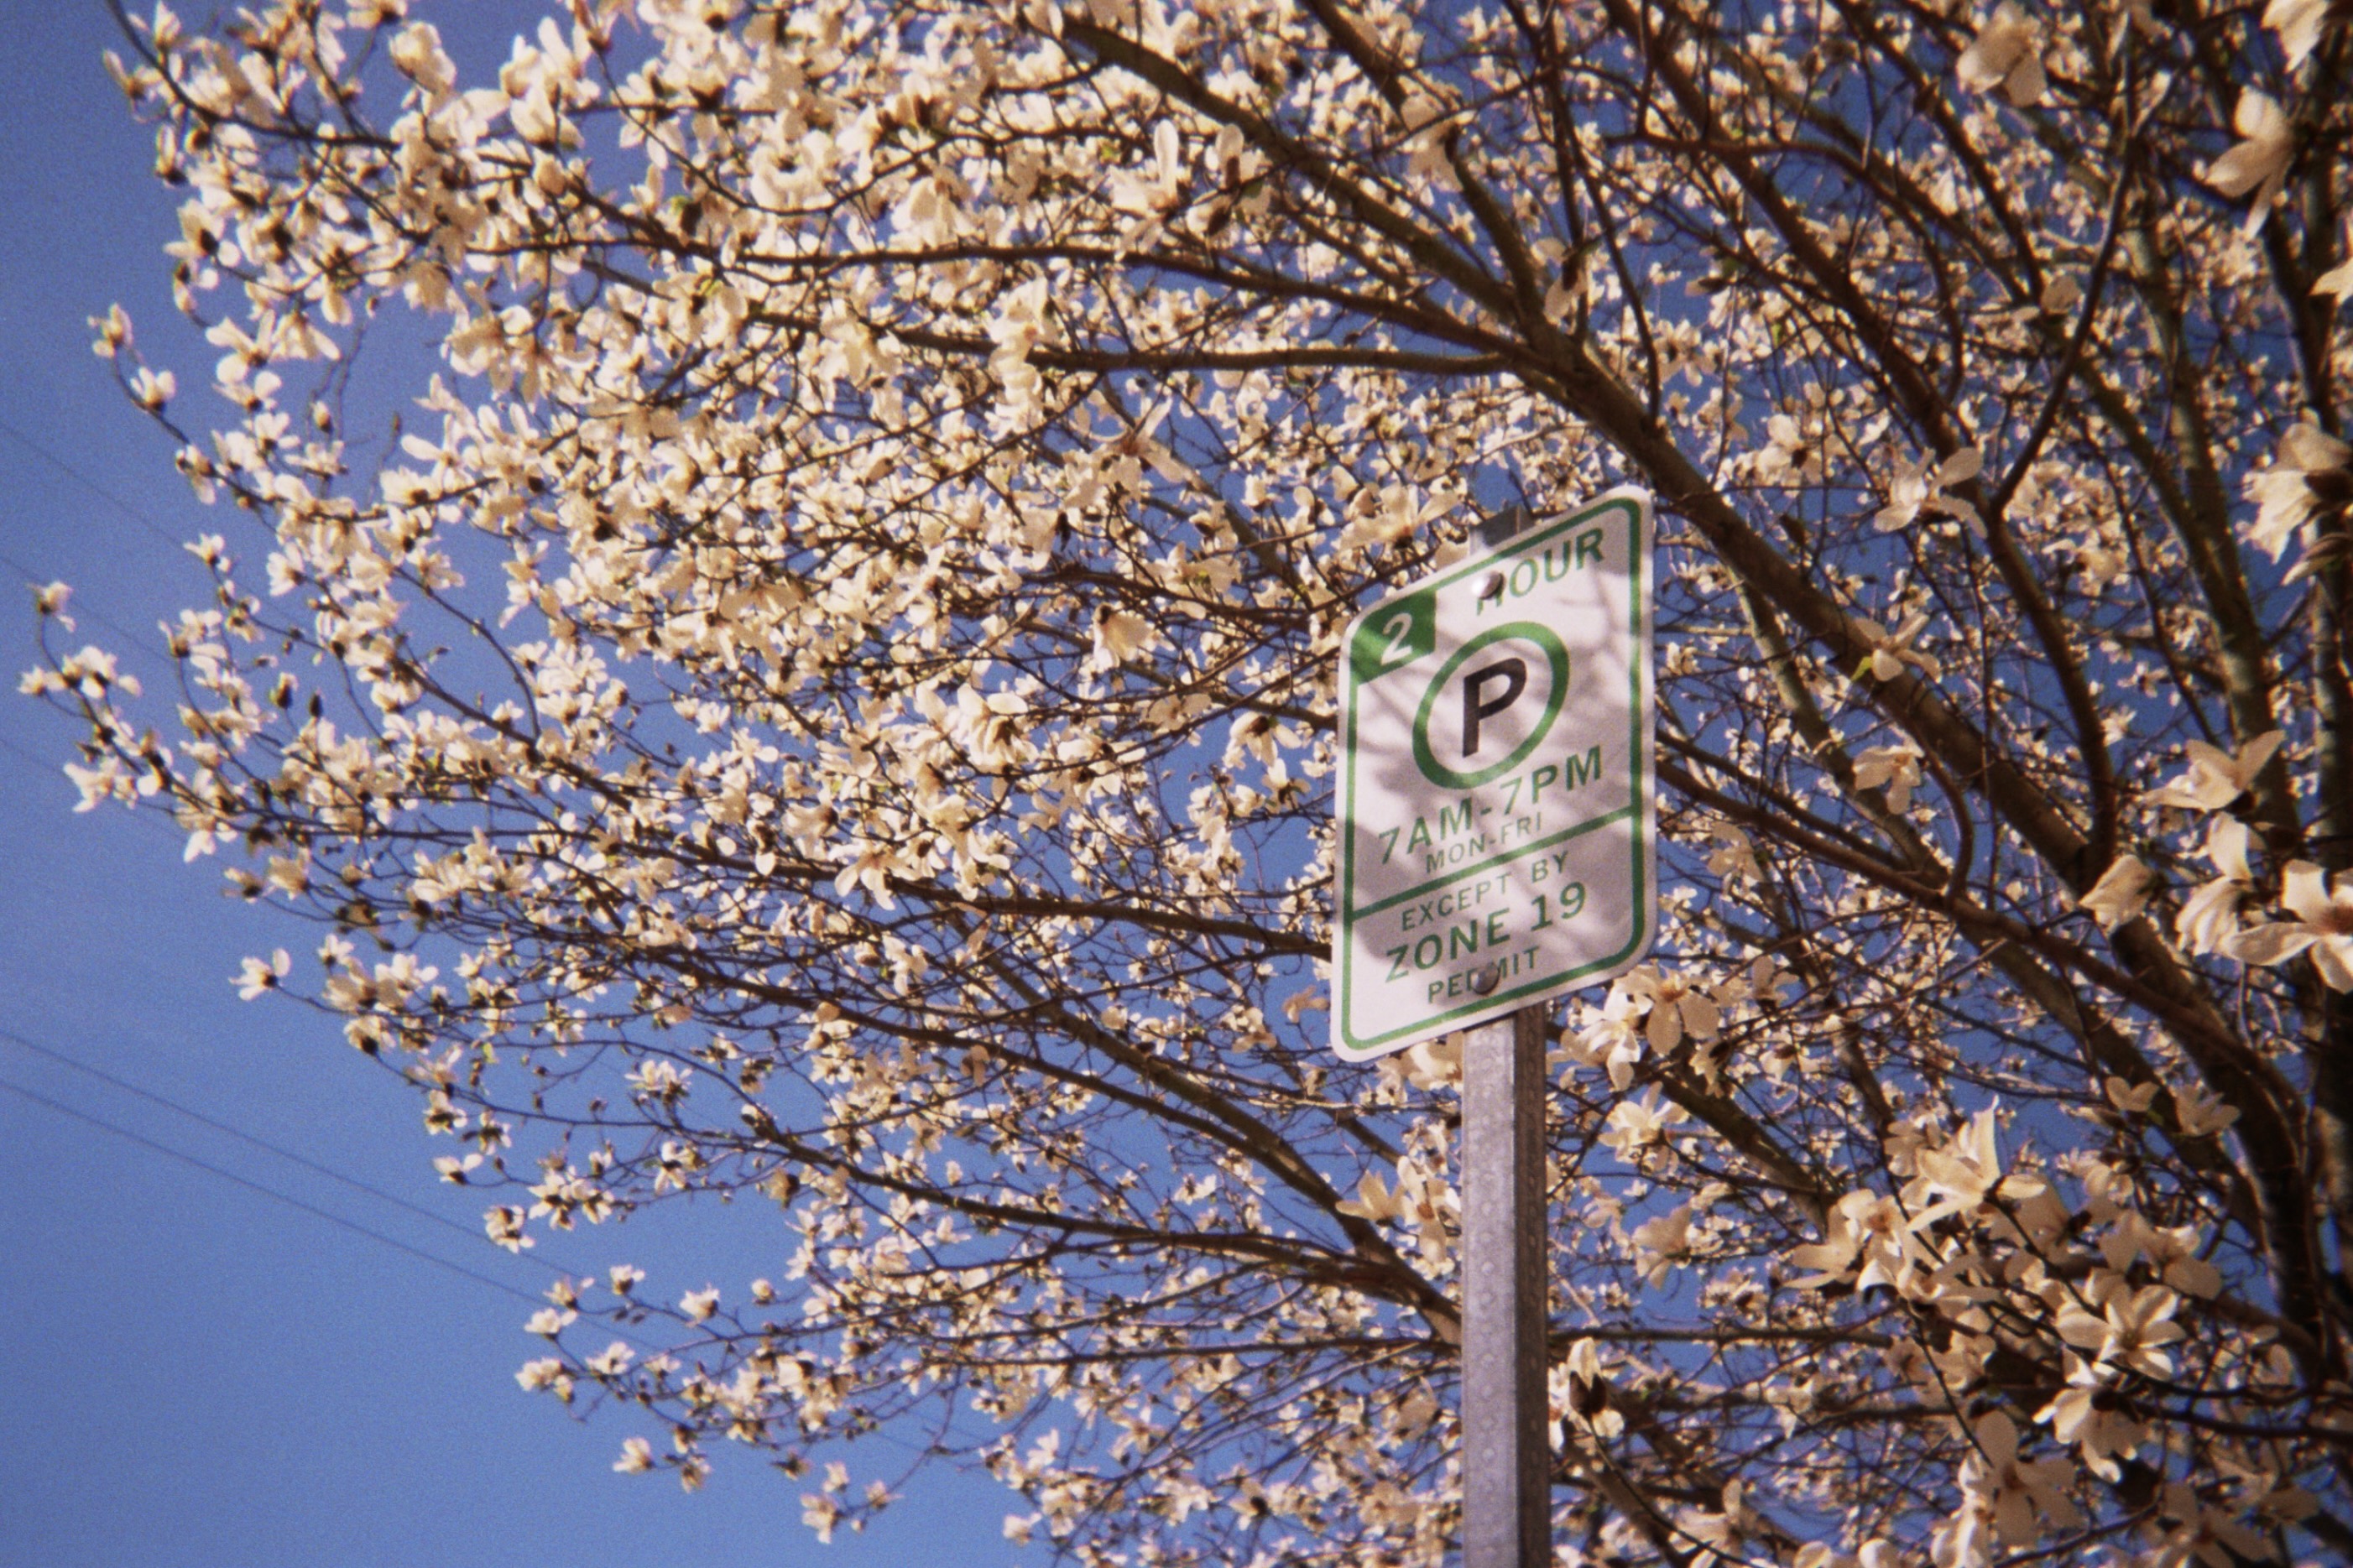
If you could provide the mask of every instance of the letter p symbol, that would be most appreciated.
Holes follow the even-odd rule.
[[[1480,751],[1480,729],[1482,721],[1508,709],[1525,691],[1527,681],[1526,663],[1518,657],[1506,657],[1465,675],[1462,681],[1462,734],[1461,753],[1467,760]],[[1482,698],[1483,689],[1500,679],[1504,689],[1490,700]]]

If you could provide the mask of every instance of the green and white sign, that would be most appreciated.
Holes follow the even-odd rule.
[[[1363,1061],[1624,972],[1646,953],[1656,929],[1651,503],[1647,493],[1625,489],[1457,563],[1374,605],[1351,623],[1342,647],[1343,757],[1333,1045],[1344,1058]]]

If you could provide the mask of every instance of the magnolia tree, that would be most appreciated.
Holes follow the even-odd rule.
[[[1554,1532],[1563,1562],[2242,1563],[2353,1552],[2353,769],[2348,632],[2348,8],[2335,2],[1491,0],[1432,8],[1321,0],[573,2],[475,79],[405,0],[278,0],[198,35],[159,8],[117,65],[182,198],[178,298],[222,352],[202,417],[111,316],[98,348],[174,437],[189,480],[252,520],[198,546],[216,591],[167,628],[182,678],[174,726],[59,617],[29,688],[81,716],[84,797],[166,810],[244,894],[319,920],[317,961],[252,960],[244,988],[304,997],[415,1089],[503,1247],[716,1194],[756,1211],[740,1278],[653,1283],[627,1263],[555,1289],[526,1386],[638,1410],[619,1466],[697,1482],[731,1443],[811,1478],[802,1507],[820,1535],[890,1500],[871,1433],[987,1469],[1020,1495],[1005,1530],[1092,1563],[1437,1563],[1458,1510],[1456,1039],[1351,1068],[1326,1047],[1336,633],[1371,596],[1461,554],[1482,508],[1559,509],[1627,481],[1657,495],[1664,911],[1652,963],[1555,1011],[1551,1268]],[[437,349],[390,434],[340,398],[363,335]]]

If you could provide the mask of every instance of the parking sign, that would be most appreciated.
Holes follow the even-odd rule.
[[[1651,510],[1647,493],[1623,489],[1434,574],[1370,607],[1352,622],[1342,643],[1343,755],[1335,948],[1334,1047],[1344,1058],[1362,1061],[1624,972],[1648,952],[1655,929],[1653,700],[1651,689]]]

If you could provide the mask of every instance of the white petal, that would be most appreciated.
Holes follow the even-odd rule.
[[[2281,441],[2280,458],[2283,462],[2304,473],[2326,472],[2345,467],[2353,454],[2353,448],[2308,422],[2295,426]]]
[[[2226,196],[2239,197],[2266,184],[2285,168],[2291,149],[2284,142],[2266,140],[2241,142],[2219,156],[2206,171],[2205,182]]]
[[[2046,95],[2048,84],[2040,56],[2030,50],[2020,60],[2008,75],[2004,84],[2004,94],[2015,107],[2022,109],[2033,107],[2042,102]]]
[[[2241,881],[2252,881],[2252,875],[2247,859],[2249,832],[2245,824],[2233,817],[2217,816],[2210,824],[2206,849],[2211,862],[2226,877]]]
[[[2284,742],[2284,731],[2272,730],[2250,741],[2241,751],[2235,771],[2241,780],[2251,783]]]
[[[2128,854],[2119,857],[2106,869],[2094,886],[2079,900],[2077,905],[2098,921],[2104,930],[2109,930],[2137,914],[2147,902],[2155,874],[2136,856]]]
[[[2317,925],[2328,916],[2332,907],[2321,868],[2301,859],[2289,862],[2284,868],[2282,902],[2306,922]]]
[[[2228,955],[2245,963],[2266,966],[2278,963],[2313,945],[2319,938],[2310,927],[2294,922],[2277,922],[2251,928],[2224,942],[2221,948]]]
[[[2316,966],[2330,989],[2340,992],[2353,991],[2353,939],[2338,936],[2322,938],[2311,949]]]
[[[2233,126],[2241,136],[2251,141],[2286,142],[2291,134],[2290,123],[2278,103],[2268,95],[2258,90],[2250,89],[2242,93],[2233,113]]]
[[[2329,10],[2328,0],[2269,0],[2263,16],[2263,24],[2277,31],[2289,71],[2295,71],[2317,47]]]

